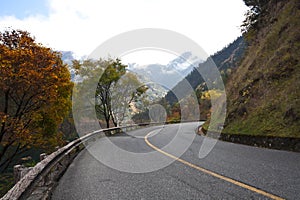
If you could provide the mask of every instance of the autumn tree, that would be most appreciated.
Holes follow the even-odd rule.
[[[8,30],[0,33],[0,141],[1,145],[0,150],[0,171],[5,170],[16,156],[33,147],[43,148],[48,150],[61,143],[62,134],[58,132],[58,126],[63,120],[68,113],[71,105],[70,101],[72,85],[69,72],[67,68],[62,62],[60,53],[54,51],[35,42],[35,39],[31,37],[29,33],[21,30]]]

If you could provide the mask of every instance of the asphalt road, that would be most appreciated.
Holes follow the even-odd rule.
[[[117,136],[99,139],[88,146],[87,150],[83,150],[75,159],[61,179],[53,194],[52,199],[57,200],[62,199],[69,200],[92,199],[96,200],[101,199],[136,199],[140,200],[149,199],[281,199],[300,199],[300,154],[291,152],[266,149],[259,148],[219,141],[215,145],[211,152],[205,158],[199,158],[199,151],[205,137],[194,134],[198,123],[187,123],[178,125],[171,125],[141,129]],[[186,151],[180,152],[186,146],[188,147]]]

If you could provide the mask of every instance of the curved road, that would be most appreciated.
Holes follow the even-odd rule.
[[[133,131],[117,136],[99,139],[88,146],[87,150],[83,150],[75,159],[61,179],[53,194],[52,199],[57,200],[63,199],[68,200],[92,199],[96,200],[101,199],[188,199],[298,199],[300,195],[300,154],[291,152],[265,149],[218,141],[210,153],[204,158],[199,158],[199,153],[204,137],[194,134],[199,123],[186,123],[180,124],[146,128]],[[176,151],[189,143],[190,138],[195,138],[182,155]],[[111,150],[113,146],[130,153],[122,155],[119,151]],[[178,142],[170,148],[163,148],[176,138]],[[154,156],[148,158],[150,154]]]

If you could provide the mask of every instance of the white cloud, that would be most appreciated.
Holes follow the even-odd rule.
[[[212,54],[234,40],[240,33],[239,26],[243,19],[246,8],[242,0],[188,0],[184,1],[178,0],[110,0],[111,1],[103,0],[99,1],[89,0],[49,0],[49,16],[36,15],[21,20],[14,17],[9,17],[5,16],[0,18],[0,30],[8,27],[24,29],[27,30],[35,36],[38,41],[57,50],[70,50],[79,55],[87,55],[103,42],[111,37],[126,31],[141,28],[160,28],[172,30],[185,35],[199,44],[208,54]]]
[[[151,50],[147,49],[145,50],[141,50],[132,52],[121,57],[122,61],[125,63],[138,63],[140,68],[146,67],[149,64],[158,64],[167,65],[169,62],[177,57],[177,55],[174,55],[170,53],[160,50]],[[157,62],[158,60],[159,62],[159,63]]]

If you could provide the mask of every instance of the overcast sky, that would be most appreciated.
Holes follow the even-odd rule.
[[[120,33],[141,28],[159,28],[172,30],[182,34],[193,40],[205,50],[208,54],[212,54],[221,49],[228,44],[241,35],[240,26],[244,18],[244,14],[247,9],[242,0],[0,0],[0,31],[10,27],[16,29],[26,30],[36,37],[37,41],[56,50],[73,51],[79,56],[89,55],[96,47],[106,40]]]

